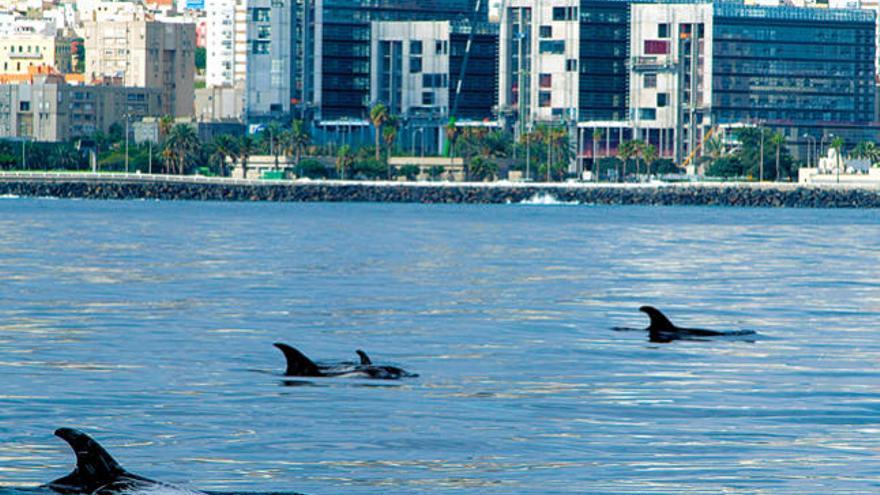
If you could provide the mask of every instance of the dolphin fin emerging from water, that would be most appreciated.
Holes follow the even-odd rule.
[[[350,362],[344,362],[333,364],[327,364],[317,365],[302,353],[293,347],[283,343],[276,343],[273,345],[283,352],[287,360],[286,376],[317,377],[359,376],[367,378],[393,380],[403,378],[417,377],[417,375],[393,366],[375,365],[364,351],[360,350],[356,351],[360,359],[360,363],[356,365]]]
[[[699,340],[700,337],[715,337],[736,336],[755,335],[754,331],[749,330],[731,331],[733,332],[718,331],[695,328],[683,328],[675,325],[661,312],[657,309],[651,306],[643,306],[638,309],[647,314],[650,319],[650,324],[647,329],[649,333],[650,342],[661,343],[668,343],[674,340]]]
[[[92,493],[103,487],[122,481],[151,482],[152,481],[127,472],[121,466],[101,445],[86,434],[78,430],[70,428],[61,428],[55,431],[55,435],[64,440],[70,445],[76,456],[76,467],[69,475],[55,480],[48,484],[47,487],[62,493]]]
[[[320,369],[316,364],[297,349],[284,343],[275,343],[274,346],[280,350],[286,358],[287,364],[285,375],[290,376],[308,376],[313,377],[324,376]]]
[[[368,355],[362,350],[356,350],[356,352],[360,358],[360,364],[363,365],[371,365],[372,363]]]

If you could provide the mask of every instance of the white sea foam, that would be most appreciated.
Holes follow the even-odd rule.
[[[581,204],[577,201],[570,201],[568,202],[559,200],[556,196],[546,192],[544,193],[536,193],[530,198],[522,201],[518,204],[529,205],[576,205]]]

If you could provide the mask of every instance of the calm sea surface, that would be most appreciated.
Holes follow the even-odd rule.
[[[94,435],[132,472],[205,490],[303,492],[309,494],[880,494],[880,211],[560,206],[440,206],[343,204],[245,204],[1,199],[0,204],[0,486],[32,486],[70,472],[74,461],[68,447],[51,433],[59,426],[76,426]],[[318,360],[351,360],[362,347],[378,362],[398,365],[421,375],[418,379],[382,382],[346,378],[284,381],[282,356],[271,344],[280,339]],[[636,308],[656,304],[681,326],[758,330],[757,342],[683,342],[650,345],[644,332],[612,332],[614,326],[644,327],[648,321]]]

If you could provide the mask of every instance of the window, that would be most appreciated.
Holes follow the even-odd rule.
[[[270,41],[254,40],[252,46],[252,54],[270,54]]]
[[[410,40],[410,55],[421,55],[423,48],[423,42],[420,40]]]
[[[574,20],[576,8],[574,7],[553,7],[553,21],[567,21]]]
[[[552,74],[540,74],[539,77],[539,84],[540,88],[552,88]]]
[[[422,70],[422,57],[410,57],[410,73],[420,73]]]
[[[20,107],[19,110],[22,111],[30,111],[30,102],[25,101],[21,101],[19,107]]]
[[[539,36],[541,38],[552,38],[553,34],[553,31],[552,26],[546,25],[542,25],[541,27],[540,25]]]
[[[657,88],[657,74],[645,74],[644,79],[643,88]]]
[[[441,88],[446,86],[447,82],[447,74],[432,74],[428,73],[423,75],[423,88]]]
[[[540,107],[551,107],[551,103],[552,99],[551,96],[551,92],[547,91],[540,91],[539,94],[539,103]]]
[[[270,21],[270,8],[252,8],[252,21],[259,22],[266,22]]]
[[[258,26],[257,38],[260,39],[266,39],[270,38],[271,34],[271,26]]]
[[[660,23],[662,24],[658,24],[658,38],[665,39],[669,38],[669,24],[665,23]]]
[[[641,120],[656,120],[656,109],[652,108],[640,108],[638,113]]]
[[[540,53],[560,54],[564,54],[565,50],[565,40],[555,40],[551,41],[547,40],[542,40],[539,44]]]
[[[647,55],[664,55],[669,54],[669,41],[665,40],[644,40],[644,53]]]
[[[435,42],[435,53],[439,55],[446,54],[448,53],[448,45],[446,41],[439,41],[439,40]]]
[[[566,62],[566,71],[572,72],[576,72],[578,70],[577,67],[577,59],[567,59]]]
[[[434,105],[435,103],[435,93],[431,91],[427,91],[422,93],[422,104],[425,105]]]
[[[657,102],[656,106],[659,108],[666,107],[668,103],[668,94],[666,93],[657,93]]]

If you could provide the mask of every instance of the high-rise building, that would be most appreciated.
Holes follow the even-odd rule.
[[[660,152],[682,162],[698,150],[714,127],[743,123],[777,128],[791,142],[798,142],[806,134],[822,136],[826,130],[839,127],[863,127],[874,120],[874,14],[868,11],[748,6],[733,1],[700,4],[636,4],[632,5],[630,83],[631,125],[637,136],[656,145]]]
[[[637,138],[654,144],[662,156],[684,163],[698,151],[713,129],[734,124],[762,125],[782,131],[791,142],[799,142],[803,134],[819,137],[831,133],[877,133],[868,123],[874,121],[875,16],[871,11],[751,5],[735,0],[660,2],[617,0],[508,0],[501,16],[499,104],[502,114],[511,116],[521,133],[533,122],[577,123],[580,130],[575,139],[583,156],[592,156],[593,130],[599,130],[603,157],[614,151],[620,141]]]
[[[267,120],[293,114],[318,121],[346,119],[365,120],[368,116],[371,99],[370,79],[371,21],[438,21],[447,20],[481,22],[487,20],[487,1],[466,0],[254,0],[247,4],[248,43],[247,76],[247,112],[250,121]]]
[[[207,41],[206,52],[206,85],[210,87],[230,87],[244,83],[245,74],[236,63],[237,48],[244,50],[247,44],[246,33],[246,23],[236,15],[239,11],[244,10],[245,0],[206,0]]]
[[[91,18],[83,22],[86,57],[85,73],[87,82],[137,87],[160,88],[163,95],[162,103],[165,113],[174,116],[192,116],[194,109],[194,74],[195,24],[163,22],[152,20],[142,12],[126,13],[109,13],[96,8]]]
[[[372,23],[370,101],[385,103],[394,115],[400,116],[405,122],[402,138],[404,143],[411,145],[413,153],[436,152],[445,137],[444,127],[452,117],[459,122],[471,121],[481,122],[493,119],[497,98],[497,59],[498,34],[497,25],[486,23],[475,24],[446,21],[377,21]]]

